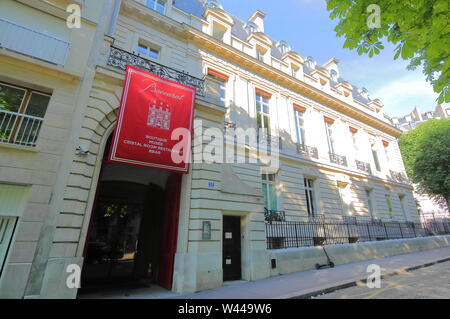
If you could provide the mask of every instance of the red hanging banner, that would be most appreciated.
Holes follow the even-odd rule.
[[[127,67],[121,103],[109,156],[109,161],[116,163],[160,169],[183,173],[187,173],[189,169],[191,142],[191,137],[196,89],[155,75],[131,66]]]

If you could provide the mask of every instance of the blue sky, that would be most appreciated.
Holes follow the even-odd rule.
[[[422,112],[434,110],[438,96],[427,82],[420,68],[414,71],[406,71],[408,62],[400,59],[394,60],[394,46],[388,43],[380,55],[370,58],[365,55],[359,56],[356,51],[343,48],[344,38],[337,38],[333,29],[338,22],[330,19],[326,7],[325,0],[221,0],[225,10],[245,20],[258,8],[267,14],[265,21],[265,33],[279,40],[286,40],[294,50],[305,56],[312,56],[321,64],[333,57],[338,58],[341,77],[359,87],[366,87],[371,98],[379,98],[384,104],[385,113],[391,116],[402,116],[410,112],[414,106],[419,106]]]

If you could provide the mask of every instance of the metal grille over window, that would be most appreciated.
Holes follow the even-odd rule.
[[[50,100],[50,95],[28,89],[17,87],[0,82],[0,143],[18,145],[28,147],[35,147],[46,111]]]

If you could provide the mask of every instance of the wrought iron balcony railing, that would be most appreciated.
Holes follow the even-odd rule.
[[[284,222],[285,220],[285,211],[268,210],[266,207],[264,213],[266,222],[270,223],[274,221],[280,222]]]
[[[197,95],[201,96],[205,96],[205,85],[204,80],[197,78],[186,73],[160,64],[135,54],[113,46],[111,46],[110,54],[107,63],[107,65],[115,67],[124,70],[126,70],[127,65],[131,65],[150,72],[161,77],[175,81],[179,83],[197,88]]]
[[[390,174],[392,178],[396,181],[400,183],[403,183],[410,184],[410,183],[409,179],[405,176],[406,175],[400,172],[397,172],[390,170]]]
[[[356,165],[358,170],[362,171],[368,174],[372,174],[370,163],[366,163],[361,161],[356,160]]]
[[[316,147],[306,146],[308,145],[302,144],[297,144],[297,152],[306,156],[313,158],[318,159],[318,151]]]
[[[343,166],[347,166],[347,160],[345,156],[338,155],[333,153],[329,153],[330,157],[330,161],[335,164],[337,164]]]

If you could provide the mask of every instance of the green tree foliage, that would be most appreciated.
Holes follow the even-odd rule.
[[[408,132],[401,136],[399,143],[407,173],[414,183],[419,184],[419,191],[429,194],[435,199],[439,201],[445,200],[449,205],[450,201],[450,119],[442,119],[438,120],[430,120],[417,126],[417,128]]]
[[[449,86],[450,76],[450,0],[326,0],[331,19],[338,19],[340,23],[334,28],[338,36],[347,38],[343,47],[357,50],[358,54],[367,54],[371,57],[375,54],[379,54],[384,47],[382,43],[383,38],[396,45],[394,59],[400,58],[411,61],[407,69],[413,69],[423,65],[423,72],[428,80],[433,86],[435,92],[439,94],[439,103],[450,102]],[[379,16],[380,25],[374,27],[370,22],[377,21],[376,12],[370,4],[376,4],[380,7]]]

